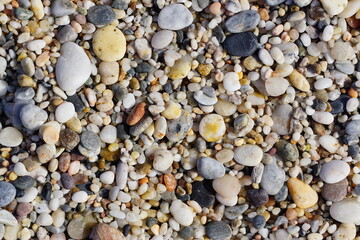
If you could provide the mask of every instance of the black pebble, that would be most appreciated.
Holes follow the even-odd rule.
[[[81,112],[85,107],[79,96],[76,94],[75,94],[71,96],[68,96],[67,101],[71,102],[72,103],[73,103],[76,112]]]
[[[215,202],[215,197],[213,193],[212,195],[213,190],[212,189],[209,191],[210,186],[207,186],[210,184],[206,184],[206,182],[195,181],[192,185],[192,192],[190,196],[190,199],[195,201],[202,207],[209,207],[213,206]]]
[[[15,180],[11,183],[13,184],[15,188],[19,189],[24,190],[28,189],[34,186],[35,186],[35,179],[30,176],[20,176]]]
[[[123,234],[125,237],[129,234],[131,229],[131,225],[129,224],[127,224],[123,226]]]
[[[226,38],[223,44],[224,49],[226,50],[229,55],[244,57],[251,56],[257,49],[259,45],[257,38],[254,33],[250,32],[244,32],[240,33],[234,34]]]
[[[44,184],[41,194],[44,200],[45,199],[47,201],[49,201],[51,198],[52,188],[52,184],[49,182],[48,182]]]
[[[264,205],[269,201],[269,197],[266,191],[262,189],[249,189],[247,193],[248,197],[251,202],[255,207],[259,207]]]

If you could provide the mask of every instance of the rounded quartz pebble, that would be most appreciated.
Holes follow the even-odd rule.
[[[0,144],[7,147],[14,147],[18,146],[22,143],[23,139],[23,136],[20,131],[13,127],[6,127],[0,131]]]
[[[200,122],[199,128],[199,132],[200,134],[206,141],[211,142],[215,142],[222,138],[226,131],[226,128],[225,123],[223,117],[217,114],[210,114],[205,116],[204,116]]]
[[[83,147],[90,150],[97,150],[101,145],[101,141],[98,135],[95,133],[91,131],[86,131],[82,133],[80,137],[80,141]]]
[[[257,11],[251,10],[244,10],[230,17],[224,24],[227,30],[232,33],[236,33],[245,32],[253,29],[259,24],[260,20],[260,16]]]
[[[0,207],[3,207],[7,205],[14,200],[16,194],[16,190],[14,186],[8,182],[2,181],[0,183]]]
[[[193,21],[193,17],[191,13],[188,8],[181,4],[169,4],[160,11],[158,18],[158,24],[160,28],[170,30],[179,30],[189,26]]]
[[[103,173],[100,176],[100,181],[105,184],[111,184],[113,183],[115,178],[115,174],[114,173],[110,171],[107,171]]]
[[[110,25],[99,29],[94,33],[92,44],[93,42],[93,49],[97,57],[106,62],[114,62],[119,60],[123,58],[125,54],[126,50],[126,40],[124,34],[117,28]]]
[[[289,85],[289,82],[284,78],[267,78],[265,82],[265,86],[266,92],[271,96],[275,96],[273,97],[279,96],[285,93]]]
[[[231,229],[229,225],[222,221],[212,221],[205,226],[205,230],[206,234],[210,239],[215,240],[226,240],[230,238],[232,233]]]
[[[33,130],[37,130],[44,124],[48,117],[48,115],[46,111],[33,104],[28,104],[24,106],[23,106],[20,111],[20,118],[22,123],[26,129]]]
[[[84,191],[79,191],[77,192],[76,192],[73,194],[71,199],[73,199],[71,200],[77,203],[83,203],[87,201],[89,197],[87,193]]]
[[[240,89],[241,87],[240,83],[239,76],[237,73],[233,72],[229,72],[225,74],[223,82],[224,86],[224,88],[228,91],[236,91]]]
[[[206,157],[202,157],[198,159],[197,164],[197,169],[200,175],[204,177],[206,179],[214,179],[218,178],[223,177],[225,173],[225,169],[224,165],[220,162],[212,158]]]
[[[89,8],[86,16],[87,16],[88,21],[96,25],[107,25],[114,21],[115,19],[115,13],[113,9],[108,5],[96,5],[90,8]]]
[[[236,148],[234,152],[234,157],[235,161],[243,165],[248,166],[255,166],[259,164],[260,163],[263,156],[263,152],[261,148],[256,145],[246,144]]]
[[[101,141],[106,143],[110,144],[115,142],[117,137],[117,131],[116,127],[111,125],[106,125],[101,131],[99,136],[100,136]]]
[[[319,123],[327,125],[331,124],[334,120],[334,116],[329,112],[323,112],[315,111],[313,115],[312,116],[313,120],[314,120]]]
[[[153,161],[153,168],[158,171],[164,171],[166,170],[172,165],[173,161],[173,156],[170,151],[163,149],[159,149],[154,152]]]
[[[341,181],[347,177],[349,175],[350,171],[350,166],[345,161],[339,160],[332,160],[332,161],[325,163],[322,167],[320,173],[320,177],[324,182],[329,183],[336,183]]]
[[[190,207],[184,203],[180,200],[177,199],[172,202],[169,211],[170,209],[170,212],[173,216],[176,221],[183,226],[188,226],[192,224],[193,222],[193,213]]]
[[[227,197],[231,197],[238,196],[236,195],[240,192],[241,186],[239,179],[236,177],[228,174],[224,175],[224,176],[213,180],[212,185],[215,191],[220,195],[227,198]]]
[[[355,223],[355,224],[359,223],[360,219],[360,202],[357,201],[356,198],[346,198],[338,202],[333,203],[330,207],[330,216],[335,220],[342,223]]]
[[[71,119],[75,114],[75,108],[73,104],[69,102],[64,102],[58,106],[55,111],[55,116],[56,120],[60,123],[64,123]]]
[[[158,49],[162,49],[168,46],[172,41],[174,34],[172,31],[168,30],[162,30],[160,31],[155,33],[152,38],[151,41],[151,46],[154,48]]]

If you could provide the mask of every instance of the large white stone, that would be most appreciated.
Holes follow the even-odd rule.
[[[339,14],[338,15],[339,17],[346,18],[350,17],[356,14],[359,9],[360,11],[360,0],[350,0],[347,5],[343,11]]]
[[[171,205],[170,207],[170,211],[176,221],[180,224],[184,226],[188,226],[192,224],[193,222],[193,214],[190,207],[184,203],[180,200],[174,200]]]
[[[158,18],[158,23],[159,27],[163,29],[174,30],[179,30],[184,28],[190,25],[193,21],[193,17],[191,13],[188,8],[181,4],[169,4],[160,11]]]
[[[82,86],[86,82],[89,77],[91,73],[91,65],[90,61],[88,57],[82,48],[76,44],[72,42],[67,42],[63,44],[60,51],[61,55],[58,59],[56,66],[56,77],[58,85],[65,91],[71,92]]]
[[[330,184],[339,182],[346,178],[349,175],[350,171],[350,166],[345,162],[341,160],[333,160],[329,162],[324,164],[321,169],[320,174],[320,178],[325,182]]]
[[[23,139],[23,136],[20,131],[13,127],[6,127],[0,131],[0,144],[5,146],[8,147],[14,147],[18,146],[22,143]]]
[[[236,148],[234,152],[234,157],[236,161],[237,162],[243,165],[248,166],[255,166],[259,164],[260,163],[263,156],[263,152],[261,148],[256,145],[246,144]]]
[[[357,201],[356,198],[346,198],[338,202],[333,203],[330,208],[330,214],[333,219],[339,222],[344,223],[353,223],[357,225],[359,225],[360,221],[360,202]]]
[[[320,0],[320,3],[321,1],[323,7],[328,14],[332,16],[340,13],[344,10],[348,3],[348,0]]]
[[[338,149],[340,146],[340,145],[337,139],[334,137],[330,135],[324,135],[320,137],[319,140],[320,145],[324,148],[329,152],[331,153],[335,153]]]

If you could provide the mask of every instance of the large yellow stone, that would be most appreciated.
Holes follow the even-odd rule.
[[[318,199],[318,196],[315,190],[310,187],[312,186],[310,186],[304,182],[296,178],[290,178],[288,181],[288,187],[293,200],[297,207],[305,209],[313,206],[317,203]]]
[[[119,60],[123,58],[125,54],[126,50],[126,40],[124,34],[117,28],[113,26],[109,25],[104,27],[97,30],[94,35],[93,40],[93,49],[97,57],[106,62],[114,62]]]
[[[209,142],[213,142],[217,141],[222,138],[226,131],[226,128],[225,123],[223,117],[217,114],[210,114],[208,115],[207,115],[200,121],[199,130],[200,135],[207,141]]]
[[[186,77],[190,71],[191,69],[191,63],[192,59],[189,55],[185,55],[185,56],[181,58],[176,61],[173,67],[171,67],[169,74],[168,72],[168,77],[175,80],[178,79],[182,79]]]
[[[309,91],[310,89],[310,85],[307,79],[300,73],[296,70],[293,70],[293,71],[289,76],[290,81],[293,86],[298,89],[302,91]]]
[[[174,101],[171,100],[167,102],[165,106],[165,110],[160,114],[167,119],[176,119],[180,117],[181,115],[181,108],[180,104],[174,102]]]

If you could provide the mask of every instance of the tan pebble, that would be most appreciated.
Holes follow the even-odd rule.
[[[44,51],[44,52],[40,54],[37,58],[35,62],[36,64],[36,66],[41,67],[45,66],[45,64],[49,61],[50,57],[49,53],[48,51]]]
[[[102,223],[100,223],[93,228],[91,233],[90,235],[90,239],[95,240],[125,240],[125,238],[121,231],[110,226],[106,224]]]
[[[293,86],[298,89],[302,91],[309,91],[310,89],[310,85],[307,79],[300,73],[296,70],[293,70],[293,71],[289,76],[290,81]]]
[[[55,158],[53,159],[49,162],[48,167],[49,172],[55,172],[57,170],[58,166],[58,160]]]
[[[59,131],[53,126],[48,126],[44,128],[42,135],[43,140],[48,144],[55,144],[59,139]]]
[[[41,0],[31,0],[30,3],[30,7],[36,18],[38,20],[42,19],[44,16],[45,15],[44,8],[43,4]]]
[[[226,198],[236,196],[240,191],[241,187],[239,179],[237,177],[227,174],[222,177],[217,179],[214,179],[212,185],[215,191],[221,196]]]
[[[20,75],[18,78],[18,82],[19,86],[24,87],[32,87],[32,88],[36,87],[36,84],[34,80],[30,77],[26,75]]]
[[[126,40],[124,34],[117,28],[113,26],[109,25],[102,28],[100,28],[94,33],[93,40],[93,49],[97,57],[104,61],[109,62],[114,62],[119,60],[123,58],[125,54],[126,50]]]
[[[182,79],[186,77],[187,76],[191,69],[191,62],[192,58],[188,55],[185,55],[185,56],[176,61],[174,65],[172,66],[168,75],[171,79]]]
[[[65,123],[66,127],[67,127],[72,130],[78,133],[81,133],[82,128],[80,120],[76,117],[74,117],[72,118]]]
[[[171,100],[167,102],[165,106],[165,110],[160,114],[167,119],[176,119],[180,117],[181,115],[181,108],[180,104],[174,102],[174,101]]]
[[[208,76],[211,72],[212,68],[210,64],[201,64],[197,67],[197,71],[203,76]]]
[[[335,240],[351,240],[355,239],[356,235],[356,228],[355,224],[351,223],[342,223],[333,235],[334,239]]]
[[[85,95],[90,106],[93,107],[95,106],[97,99],[95,91],[89,88],[88,88],[86,89],[85,90]]]
[[[71,160],[71,157],[69,153],[65,153],[61,154],[61,155],[59,159],[59,166],[58,166],[60,171],[65,172],[69,169]]]
[[[219,2],[215,2],[211,4],[209,8],[210,12],[215,15],[219,15],[221,12],[221,3]]]
[[[36,150],[38,158],[40,163],[46,163],[48,162],[55,156],[56,152],[56,147],[53,145],[48,144],[44,144],[40,146],[39,146]]]
[[[224,163],[226,163],[230,161],[234,158],[234,152],[230,149],[224,149],[220,151],[219,151],[215,156],[218,161]]]
[[[145,102],[140,102],[142,103],[137,104],[132,110],[126,120],[126,123],[131,126],[134,125],[139,122],[144,115],[145,114],[145,110],[146,104]]]
[[[100,111],[105,112],[110,111],[114,106],[114,104],[111,98],[104,96],[105,97],[101,97],[96,103],[96,109]]]
[[[78,173],[80,169],[80,161],[74,161],[70,163],[68,170],[68,172],[70,175],[74,175]]]
[[[65,240],[67,239],[64,233],[54,233],[56,234],[52,234],[50,238],[50,240]]]
[[[99,66],[99,73],[101,77],[101,82],[105,84],[106,85],[110,85],[116,83],[118,79],[119,75],[119,64],[116,62],[101,62]]]
[[[310,187],[312,186],[310,186],[304,182],[296,178],[290,178],[287,184],[291,195],[294,202],[299,208],[303,208],[304,209],[309,208],[313,206],[317,203],[318,199],[318,195],[315,190]]]
[[[174,176],[170,173],[166,174],[164,174],[164,182],[166,186],[166,189],[169,191],[174,191],[177,185],[177,182]]]
[[[207,141],[210,142],[215,142],[222,138],[226,131],[226,128],[225,123],[223,117],[217,114],[210,114],[205,116],[204,116],[202,120],[200,121],[199,130],[200,135]]]

